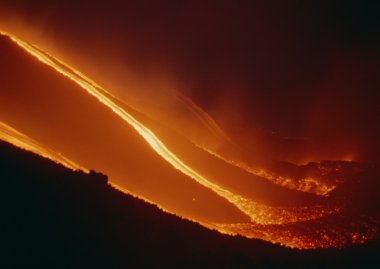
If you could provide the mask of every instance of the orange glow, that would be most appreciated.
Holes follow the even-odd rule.
[[[53,162],[59,163],[68,168],[74,170],[81,170],[85,172],[89,172],[86,168],[82,167],[60,154],[56,152],[45,147],[36,141],[30,138],[24,134],[18,131],[6,124],[0,121],[0,140],[2,140],[12,144],[18,147],[35,153],[41,156],[49,159],[55,161]]]
[[[231,160],[227,159],[216,153],[210,150],[203,148],[206,151],[218,158],[221,159],[230,164],[238,167],[254,175],[259,176],[268,180],[274,183],[290,189],[299,191],[304,192],[311,193],[322,196],[326,196],[333,190],[337,187],[337,185],[324,183],[313,178],[305,178],[298,180],[289,177],[285,177],[262,169],[257,169],[253,168],[246,164],[242,162],[238,162]]]
[[[352,221],[342,222],[337,221],[336,223],[330,225],[329,229],[325,229],[322,225],[314,227],[308,223],[303,223],[295,225],[286,226],[270,225],[263,226],[250,223],[226,224],[217,224],[214,226],[228,234],[243,234],[249,238],[259,238],[274,243],[278,243],[282,245],[286,242],[285,245],[292,248],[312,249],[319,248],[342,248],[349,244],[363,244],[369,240],[377,237],[379,231],[378,227],[379,223],[369,219],[353,222]],[[350,231],[350,226],[355,226],[357,230]],[[343,234],[341,232],[342,229],[349,231]],[[363,228],[367,230],[365,232],[359,231]],[[317,232],[318,236],[314,237]],[[312,228],[308,227],[309,224]]]
[[[332,239],[326,238],[322,241],[313,239],[312,237],[303,234],[296,236],[294,236],[295,231],[290,232],[278,225],[268,224],[265,225],[252,223],[230,224],[215,224],[203,222],[198,222],[203,225],[212,229],[218,229],[220,232],[230,234],[241,234],[251,238],[259,238],[274,243],[278,243],[295,248],[313,248],[332,247],[336,246],[336,242]],[[67,158],[43,146],[36,141],[28,137],[4,123],[0,122],[0,139],[8,142],[16,146],[33,152],[73,170],[81,170],[88,173],[88,170],[76,164]],[[371,238],[376,234],[377,230],[371,229],[366,236],[359,233],[353,233],[351,237],[353,242],[360,243],[364,243],[367,239]],[[110,182],[110,185],[119,190],[131,194],[130,191],[115,183]],[[154,202],[144,198],[145,201],[152,204],[156,204]],[[164,208],[159,206],[160,210],[171,213]]]
[[[9,36],[12,40],[39,60],[75,82],[82,88],[112,110],[116,114],[133,127],[145,140],[150,145],[152,149],[174,167],[200,184],[210,189],[233,204],[250,218],[254,222],[262,224],[279,224],[302,221],[319,218],[333,213],[338,209],[323,210],[319,207],[307,208],[309,207],[297,208],[275,208],[268,206],[259,204],[251,200],[241,196],[221,187],[205,178],[183,162],[171,151],[167,147],[151,130],[147,128],[113,101],[111,96],[101,87],[71,67],[57,60],[37,47],[19,39],[9,34],[1,33],[5,35]]]
[[[339,215],[342,210],[342,205],[334,200],[330,202],[291,206],[272,205],[256,202],[254,198],[243,195],[225,185],[217,183],[188,163],[174,149],[170,149],[167,143],[157,134],[120,104],[121,100],[77,70],[54,57],[40,48],[7,33],[0,32],[41,62],[72,81],[119,117],[123,122],[132,127],[156,154],[178,171],[192,180],[226,200],[249,218],[250,222],[244,223],[218,223],[192,219],[206,226],[226,233],[239,234],[252,238],[258,238],[291,247],[300,248],[311,248],[340,247],[352,243],[361,243],[375,236],[378,232],[376,228],[377,222],[361,222],[357,225],[363,226],[368,225],[367,233],[361,233],[357,231],[351,231],[349,225],[342,230],[336,227],[329,229],[330,223],[325,220]],[[211,155],[250,174],[263,178],[272,183],[294,191],[310,194],[316,194],[321,200],[327,197],[338,186],[334,183],[329,184],[310,177],[297,180],[279,175],[262,169],[255,169],[241,162],[230,160],[204,147],[199,147]],[[88,171],[89,167],[83,168],[66,158],[7,125],[0,122],[0,139],[7,141],[17,146],[34,152],[74,170]],[[185,96],[178,94],[177,99],[198,118],[216,137],[229,143],[232,143],[228,136],[209,115]],[[115,183],[111,183],[115,188],[129,193],[128,188]],[[329,237],[325,234],[333,229],[335,236]],[[321,223],[320,227],[315,228],[318,224]],[[153,200],[143,198],[148,201]],[[159,207],[164,210],[163,206]]]

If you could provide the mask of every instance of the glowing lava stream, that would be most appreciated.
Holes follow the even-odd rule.
[[[74,171],[82,171],[85,173],[89,173],[89,170],[77,164],[64,156],[60,153],[58,153],[53,150],[46,147],[40,143],[3,122],[0,121],[0,140],[7,142],[19,148],[26,150],[43,157],[51,160],[56,163],[60,164]],[[116,189],[128,194],[133,195],[130,191],[123,187],[115,183],[109,182],[110,185]],[[158,207],[165,212],[171,213],[164,208],[156,204],[152,201],[144,197],[136,196],[135,197],[142,199],[146,202],[153,204]]]
[[[73,170],[81,170],[88,173],[87,169],[73,162],[67,158],[56,152],[52,150],[45,147],[36,141],[15,129],[4,123],[0,121],[0,140],[2,140],[12,144],[18,147],[35,153],[41,156],[52,160],[56,162],[61,164],[66,167]]]
[[[299,180],[294,179],[289,177],[280,176],[262,169],[256,169],[242,162],[238,162],[224,158],[224,157],[213,151],[198,145],[195,145],[198,147],[212,155],[222,160],[227,163],[240,168],[253,175],[261,177],[266,179],[276,184],[286,188],[303,192],[310,193],[321,196],[329,196],[327,195],[338,186],[331,184],[326,184],[317,180],[313,178],[303,178]]]
[[[220,232],[232,235],[235,234],[242,234],[249,238],[259,238],[274,243],[279,243],[288,247],[302,249],[326,248],[331,247],[344,247],[349,242],[358,244],[362,244],[368,240],[374,238],[378,232],[378,222],[374,222],[371,219],[364,222],[360,220],[353,226],[357,228],[351,231],[352,226],[351,222],[336,223],[340,228],[339,230],[331,229],[327,232],[325,225],[316,225],[319,227],[310,226],[305,223],[301,224],[302,229],[294,224],[286,225],[265,225],[249,223],[222,224],[198,222],[204,226],[212,229],[216,229]],[[60,154],[52,150],[45,147],[41,144],[4,123],[0,121],[0,140],[4,140],[16,146],[33,152],[39,155],[61,164],[73,170],[82,170],[87,173],[88,170],[76,164]],[[126,193],[132,194],[126,189],[114,183],[108,182],[112,187]],[[142,198],[147,202],[155,205],[165,212],[170,212],[146,198]],[[341,226],[346,224],[348,232],[340,233]]]
[[[337,187],[333,184],[326,184],[313,178],[303,178],[298,180],[288,177],[281,176],[271,172],[261,169],[254,168],[243,162],[239,162],[226,158],[212,150],[198,144],[194,141],[191,142],[199,148],[207,152],[217,158],[229,164],[237,167],[253,175],[267,179],[273,183],[290,189],[322,196],[328,196],[329,193]],[[200,121],[214,136],[222,141],[224,141],[231,145],[237,146],[211,116],[189,98],[179,92],[174,92],[176,99],[180,101],[191,113],[197,117]]]
[[[238,162],[228,159],[213,151],[192,141],[194,145],[221,160],[229,164],[244,170],[249,173],[266,179],[276,184],[290,189],[322,196],[328,196],[329,193],[336,188],[336,185],[323,183],[313,178],[305,178],[298,180],[288,177],[281,176],[264,170],[254,168],[243,162]],[[202,123],[215,137],[232,145],[236,146],[232,140],[229,137],[211,116],[189,98],[179,92],[174,92],[175,97],[193,114],[199,119]]]
[[[22,40],[8,33],[0,32],[3,35],[7,36],[19,46],[45,64],[51,67],[66,77],[73,81],[109,108],[137,131],[145,140],[150,145],[152,149],[175,168],[205,187],[210,189],[236,206],[237,208],[250,217],[251,221],[260,224],[280,224],[311,220],[335,213],[339,210],[338,209],[319,206],[293,208],[279,207],[275,207],[259,204],[251,200],[231,192],[212,182],[211,182],[184,163],[172,152],[166,146],[153,132],[138,121],[112,100],[113,96],[98,85],[73,68],[58,60],[41,49]]]

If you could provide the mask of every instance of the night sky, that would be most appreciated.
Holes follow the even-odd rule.
[[[210,114],[236,139],[253,148],[259,143],[262,151],[269,151],[279,158],[300,161],[310,158],[321,159],[352,154],[351,158],[375,162],[380,161],[379,123],[380,79],[379,65],[380,55],[380,1],[114,1],[44,1],[0,0],[0,23],[8,29],[19,29],[26,25],[45,39],[69,59],[79,59],[77,65],[85,67],[92,66],[93,75],[110,72],[108,77],[121,73],[124,68],[145,77],[167,76],[181,92],[185,93]],[[274,151],[275,146],[280,153]]]

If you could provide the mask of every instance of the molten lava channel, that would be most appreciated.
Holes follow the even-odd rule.
[[[318,218],[334,212],[336,210],[320,210],[319,207],[311,209],[305,207],[298,209],[273,208],[253,202],[254,201],[233,193],[208,180],[179,159],[153,132],[138,121],[121,107],[117,105],[110,94],[101,87],[85,76],[71,67],[56,59],[52,56],[41,49],[12,35],[7,34],[14,42],[41,61],[76,83],[82,88],[112,110],[116,114],[133,127],[145,140],[150,145],[152,149],[175,168],[196,181],[200,184],[210,189],[233,204],[248,216],[254,222],[262,224],[280,224],[301,221]]]
[[[322,227],[307,231],[308,236],[297,230],[298,222],[305,225],[321,218],[322,224],[325,218],[329,218],[340,212],[340,208],[333,206],[322,206],[276,207],[258,203],[251,199],[235,193],[211,181],[184,162],[165,145],[154,132],[140,122],[118,104],[118,99],[109,92],[77,70],[54,57],[40,48],[5,32],[0,33],[10,38],[13,42],[40,61],[74,82],[121,118],[126,123],[132,127],[149,145],[153,151],[179,171],[225,199],[236,207],[250,218],[251,223],[224,224],[208,223],[203,225],[217,229],[222,232],[244,235],[248,237],[259,238],[275,243],[279,243],[287,246],[299,248],[309,248],[341,246],[341,236],[332,237],[327,240],[325,236],[326,228]],[[34,152],[72,169],[87,171],[87,169],[79,166],[60,154],[44,147],[39,143],[4,123],[0,123],[0,139],[7,141],[17,146]],[[178,95],[179,100],[187,107],[221,138],[229,140],[228,136],[219,128],[215,121],[184,96]],[[209,152],[227,162],[251,173],[268,179],[277,184],[289,187],[286,178],[276,177],[262,170],[253,170],[243,165],[224,158],[215,153]],[[357,233],[342,231],[351,240],[345,239],[349,243],[359,243],[375,236],[377,232],[376,226],[371,226],[372,233],[363,235]],[[321,185],[317,194],[325,195],[335,187]],[[304,182],[305,188],[294,187],[295,190],[302,191],[308,190],[308,184],[319,184],[311,179]],[[362,240],[356,240],[352,238],[366,238]],[[119,189],[126,190],[120,186]]]

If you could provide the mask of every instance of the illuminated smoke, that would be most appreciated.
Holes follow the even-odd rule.
[[[232,143],[231,139],[228,136],[216,122],[212,117],[201,108],[192,101],[192,100],[181,93],[176,91],[175,95],[178,100],[192,113],[196,116],[209,131],[216,137],[223,141],[230,143]]]

